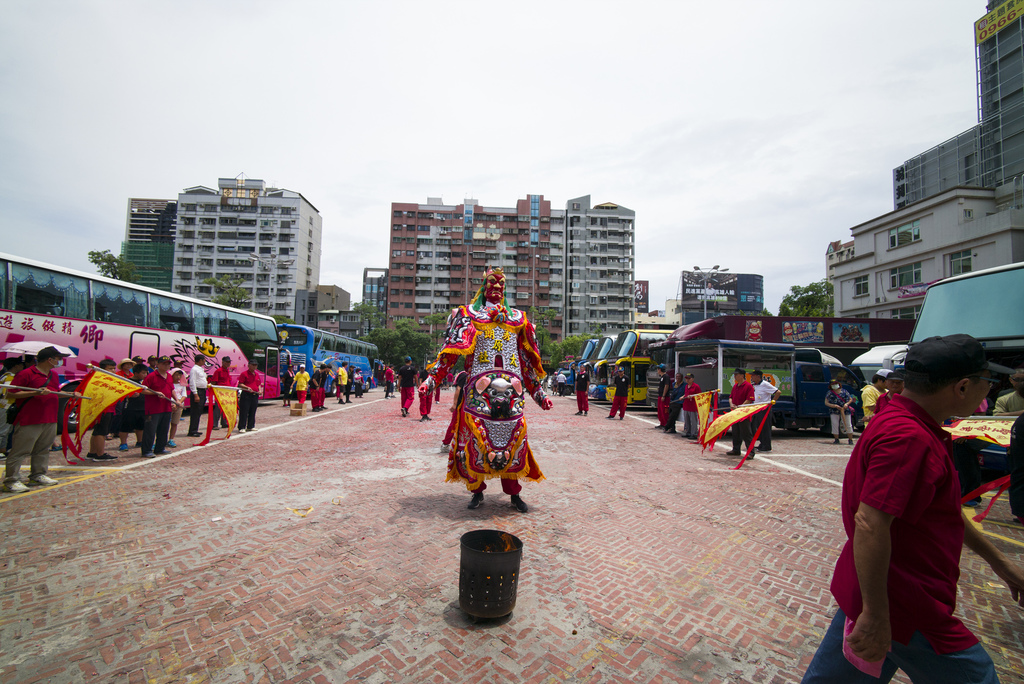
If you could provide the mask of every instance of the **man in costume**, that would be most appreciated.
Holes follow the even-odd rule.
[[[537,481],[544,479],[529,447],[523,409],[527,393],[546,411],[553,405],[540,386],[544,376],[534,328],[522,311],[508,307],[505,298],[505,277],[500,267],[487,272],[484,283],[469,305],[457,308],[450,314],[444,345],[431,372],[419,389],[420,394],[431,392],[461,356],[468,375],[449,454],[447,481],[462,481],[473,495],[468,507],[475,510],[482,502],[487,479],[500,478],[503,490],[518,510],[525,513],[529,508],[519,496],[522,479]]]

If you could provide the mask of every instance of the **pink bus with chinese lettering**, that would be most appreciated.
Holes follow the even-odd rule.
[[[88,372],[88,366],[108,357],[118,362],[125,358],[167,355],[188,372],[198,354],[207,358],[211,373],[227,355],[234,383],[251,358],[257,360],[264,384],[263,395],[268,399],[280,396],[279,349],[275,321],[271,317],[40,262],[0,253],[0,345],[27,340],[51,342],[72,348],[78,355],[56,369],[64,386],[74,384]]]

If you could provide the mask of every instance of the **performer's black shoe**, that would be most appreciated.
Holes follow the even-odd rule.
[[[478,508],[482,504],[483,500],[483,492],[475,492],[467,508],[471,510]]]
[[[519,512],[524,513],[528,512],[528,507],[526,503],[517,495],[511,495],[511,501],[513,505]]]
[[[666,431],[665,429],[665,434],[675,434],[678,432],[674,429],[667,429]]]
[[[583,412],[581,411],[577,411],[575,415],[583,415]]]

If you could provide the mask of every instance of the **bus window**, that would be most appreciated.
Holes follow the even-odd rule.
[[[8,262],[0,259],[0,308],[7,308],[8,305],[7,300],[7,268]]]
[[[621,333],[616,341],[615,346],[610,358],[615,359],[631,355],[636,344],[637,338],[637,334],[632,331],[626,331]]]
[[[227,336],[227,327],[223,310],[196,304],[193,307],[193,317],[196,334],[207,335]]]
[[[14,309],[30,313],[86,319],[89,319],[88,304],[89,296],[87,279],[57,273],[45,269],[18,264],[12,264]]]
[[[633,355],[639,357],[646,357],[650,355],[649,346],[653,343],[664,341],[667,337],[667,333],[641,333],[640,336],[636,351]]]
[[[283,343],[284,346],[291,347],[297,347],[306,345],[308,342],[308,336],[304,330],[296,328],[289,328],[287,337]]]
[[[93,281],[92,286],[94,306],[94,318],[98,321],[136,326],[141,327],[145,325],[146,294],[130,288]]]
[[[191,303],[155,295],[150,295],[150,327],[156,327],[161,329],[185,332],[194,332],[191,308]]]
[[[254,340],[261,345],[273,345],[277,344],[277,335],[276,326],[273,320],[268,320],[261,318],[254,318]]]

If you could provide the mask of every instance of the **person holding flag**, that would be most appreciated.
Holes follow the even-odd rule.
[[[115,414],[117,402],[115,401],[103,412],[95,423],[89,445],[89,450],[86,457],[93,461],[103,461],[116,460],[118,456],[105,453],[105,442],[111,431],[111,423]],[[113,359],[105,358],[99,362],[99,369],[114,374],[115,363]]]
[[[746,379],[746,370],[737,368],[733,373],[733,387],[729,397],[730,409],[735,409],[745,404],[753,403],[755,395],[753,387]],[[749,418],[745,418],[732,424],[732,429],[733,448],[725,455],[736,456],[741,456],[741,446],[745,444],[752,459],[757,452],[752,447],[752,436]]]
[[[62,364],[66,355],[51,346],[42,349],[37,353],[35,365],[24,369],[15,376],[11,384],[17,388],[7,391],[7,397],[15,401],[17,413],[13,419],[13,437],[12,446],[6,461],[3,491],[14,493],[28,492],[28,488],[21,480],[21,466],[26,457],[30,457],[31,467],[29,484],[35,486],[53,486],[58,482],[47,475],[50,448],[56,438],[59,402],[57,394],[60,386],[54,370]]]
[[[223,356],[221,367],[215,370],[213,374],[209,377],[209,384],[225,387],[232,386],[230,371],[231,360],[230,356]],[[219,405],[215,403],[213,409],[212,429],[218,429],[228,427],[227,417],[223,416]],[[219,422],[219,428],[216,426]]]
[[[157,372],[150,373],[143,382],[145,399],[145,421],[143,431],[142,458],[151,458],[165,454],[168,440],[172,407],[178,405],[174,397],[174,382],[169,373],[172,361],[167,355],[157,358]]]
[[[257,372],[258,362],[254,359],[249,359],[248,368],[239,376],[238,387],[241,391],[239,398],[239,413],[240,433],[257,431],[255,427],[255,417],[261,390],[261,380]]]

